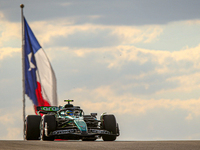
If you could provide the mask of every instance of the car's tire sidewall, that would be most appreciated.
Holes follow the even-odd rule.
[[[54,115],[45,115],[42,117],[41,126],[40,124],[41,128],[40,127],[41,131],[41,135],[40,133],[41,139],[41,140],[46,141],[52,141],[54,140],[54,136],[47,137],[45,134],[45,123],[47,123],[48,129],[48,134],[52,131],[56,130],[56,120]]]
[[[114,115],[104,115],[103,118],[103,129],[107,130],[108,131],[112,134],[116,134],[117,133],[116,129],[117,125],[116,120]],[[104,141],[112,141],[116,140],[116,135],[103,135],[102,137]]]

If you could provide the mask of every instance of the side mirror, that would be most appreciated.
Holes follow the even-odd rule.
[[[96,118],[97,114],[98,113],[92,113],[90,114],[91,116]]]

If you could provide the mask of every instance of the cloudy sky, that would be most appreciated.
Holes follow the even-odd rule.
[[[47,54],[50,60],[57,77],[57,81],[59,105],[64,105],[63,99],[75,99],[74,105],[79,105],[84,109],[87,114],[91,112],[97,112],[99,117],[102,112],[114,113],[120,126],[121,135],[117,140],[179,140],[200,139],[200,43],[200,0],[194,0],[103,0],[99,1],[89,0],[45,0],[41,1],[37,0],[0,0],[0,134],[0,139],[22,139],[22,83],[21,50],[21,11],[19,6],[22,2],[25,5],[24,14],[29,24],[36,36],[39,42]],[[26,114],[34,114],[32,102],[26,96]]]

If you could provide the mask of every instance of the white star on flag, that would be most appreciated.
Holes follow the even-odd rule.
[[[32,71],[30,70],[35,68],[35,65],[31,62],[32,54],[31,52],[29,55],[28,53],[28,58],[30,67],[28,71]]]

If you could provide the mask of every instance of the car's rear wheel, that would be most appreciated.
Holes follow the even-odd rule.
[[[116,120],[114,115],[104,115],[103,118],[103,128],[108,131],[112,134],[116,134],[117,131],[116,130],[117,125]],[[104,141],[112,141],[116,140],[116,135],[103,135],[102,137]]]
[[[47,126],[48,132],[49,135],[52,131],[56,130],[56,120],[54,115],[44,115],[41,122],[41,140],[46,141],[54,141],[54,136],[49,136],[49,137],[45,135],[45,126]]]
[[[24,133],[26,141],[27,140],[39,140],[40,134],[40,126],[41,116],[37,115],[29,115],[26,117],[25,124],[25,129]]]

